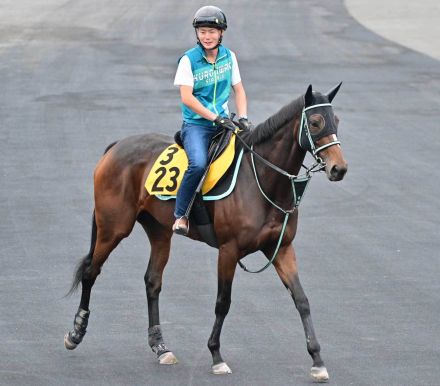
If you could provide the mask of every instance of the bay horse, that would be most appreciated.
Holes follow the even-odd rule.
[[[313,361],[311,375],[315,381],[328,381],[328,373],[320,354],[320,347],[313,328],[309,304],[299,280],[295,252],[292,244],[297,228],[298,212],[292,204],[292,185],[290,176],[296,176],[300,172],[307,151],[311,152],[330,181],[342,180],[348,168],[336,136],[338,120],[333,111],[331,103],[339,89],[341,83],[326,94],[313,91],[311,84],[305,93],[288,104],[252,130],[241,134],[242,141],[253,149],[245,153],[241,163],[235,188],[229,196],[221,200],[206,202],[218,242],[218,290],[215,308],[215,320],[208,344],[213,359],[212,372],[216,374],[226,374],[232,372],[220,354],[220,336],[224,320],[230,308],[232,283],[237,264],[247,255],[261,250],[268,258],[277,250],[273,265],[282,282],[291,295],[301,318],[305,333],[307,349]],[[148,134],[129,137],[110,145],[97,165],[94,174],[95,206],[93,216],[90,252],[79,262],[69,294],[73,292],[81,282],[82,293],[79,307],[74,319],[74,328],[65,335],[64,341],[66,349],[75,349],[85,336],[89,315],[89,303],[92,288],[104,262],[119,243],[130,234],[136,222],[141,223],[152,246],[147,270],[144,276],[148,306],[149,328],[149,344],[161,364],[177,364],[177,359],[165,344],[162,335],[159,316],[159,295],[161,291],[163,272],[169,258],[172,233],[174,200],[162,201],[148,194],[143,184],[158,155],[173,142],[172,137],[156,134]],[[202,240],[194,225],[187,234],[191,239]],[[268,161],[272,166],[254,160],[252,151]],[[284,213],[292,214],[283,225]]]

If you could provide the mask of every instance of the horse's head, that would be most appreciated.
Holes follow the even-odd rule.
[[[337,136],[337,130],[339,121],[338,117],[334,114],[331,103],[338,91],[342,83],[340,83],[326,94],[312,91],[312,85],[309,86],[304,97],[304,108],[302,114],[301,124],[298,135],[299,143],[302,148],[310,152],[319,161],[325,163],[325,169],[328,179],[332,181],[338,181],[343,179],[347,170],[347,163],[344,158]]]

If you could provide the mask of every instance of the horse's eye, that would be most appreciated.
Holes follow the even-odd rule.
[[[319,133],[325,126],[325,122],[324,117],[320,114],[314,114],[309,118],[310,130],[312,135],[315,135]]]

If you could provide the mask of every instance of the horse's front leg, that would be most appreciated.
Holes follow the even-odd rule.
[[[313,360],[313,366],[311,369],[311,375],[314,380],[318,382],[326,382],[329,378],[328,373],[320,354],[320,346],[316,337],[311,318],[309,302],[300,283],[297,268],[295,253],[292,244],[280,249],[277,257],[274,263],[275,268],[283,283],[291,294],[302,321],[305,333],[307,345],[307,349]]]
[[[228,365],[224,362],[220,353],[220,335],[224,320],[229,310],[231,302],[231,290],[237,262],[236,255],[230,252],[227,247],[221,246],[218,259],[218,290],[215,311],[216,318],[211,335],[208,342],[208,347],[211,352],[213,359],[212,372],[215,374],[228,374],[232,372]]]

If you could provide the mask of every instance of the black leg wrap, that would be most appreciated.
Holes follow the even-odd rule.
[[[170,351],[166,346],[163,341],[160,325],[156,325],[151,327],[148,329],[148,338],[149,344],[152,350],[157,356],[158,358],[165,353],[170,352]]]
[[[84,309],[79,308],[78,311],[75,316],[74,323],[74,330],[69,332],[69,339],[76,345],[80,343],[86,333],[86,329],[88,324],[88,320],[90,313],[90,311],[82,310]]]

